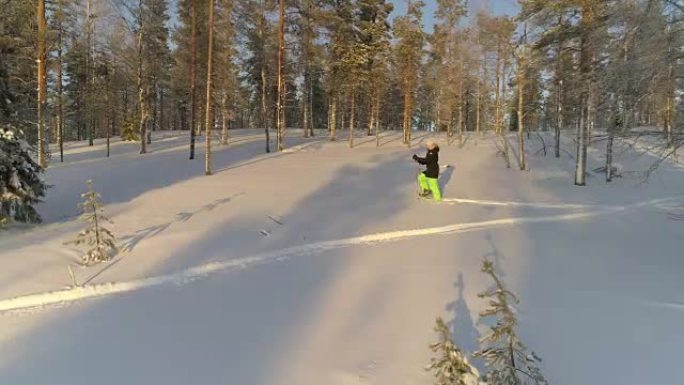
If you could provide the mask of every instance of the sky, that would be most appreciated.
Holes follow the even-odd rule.
[[[519,9],[517,0],[469,0],[469,5],[471,14],[475,14],[478,10],[485,9],[489,9],[494,15],[503,15],[501,14],[516,15]],[[434,14],[437,8],[437,4],[436,0],[422,0],[426,5],[423,10],[424,16],[424,26],[427,31],[432,32],[434,23]],[[395,7],[392,17],[399,16],[405,14],[407,2],[406,0],[391,0]]]
[[[517,14],[519,8],[516,0],[469,0],[470,9],[472,14],[481,9],[489,9],[494,14],[499,15],[504,14],[513,15]],[[437,8],[436,0],[423,0],[426,5],[424,9],[424,26],[427,31],[432,32],[434,23],[434,14]],[[391,17],[405,14],[407,2],[406,0],[389,0],[396,5]],[[176,20],[176,0],[171,0],[169,9],[171,16],[171,25],[175,24]]]

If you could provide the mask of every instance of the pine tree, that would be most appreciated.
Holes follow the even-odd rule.
[[[219,0],[216,5],[216,11],[215,53],[217,66],[214,71],[216,80],[215,98],[220,106],[221,118],[221,145],[228,145],[228,133],[229,123],[233,118],[234,112],[237,108],[239,89],[238,70],[232,58],[239,57],[236,46],[235,25],[233,18],[233,0]]]
[[[237,0],[235,4],[237,24],[236,28],[241,38],[244,42],[244,48],[245,54],[241,62],[242,81],[247,87],[250,95],[252,110],[254,114],[254,120],[264,129],[265,137],[265,151],[270,153],[270,128],[272,121],[268,113],[269,107],[274,105],[274,94],[272,90],[278,87],[274,83],[276,76],[275,71],[277,55],[272,55],[268,53],[275,53],[277,49],[276,35],[272,24],[269,19],[268,14],[277,3],[265,0]]]
[[[421,0],[409,2],[406,16],[399,17],[394,21],[395,37],[399,40],[396,47],[396,55],[400,73],[402,78],[402,89],[404,98],[403,111],[403,120],[402,124],[404,135],[404,144],[411,145],[411,135],[414,107],[414,94],[417,86],[419,70],[422,59],[423,53],[424,36],[422,28],[422,9],[425,4]]]
[[[519,302],[515,294],[508,290],[496,273],[492,261],[485,260],[481,271],[490,276],[495,284],[493,288],[479,294],[479,297],[487,299],[490,307],[480,313],[480,318],[485,320],[493,317],[495,323],[490,328],[490,332],[480,339],[480,344],[484,347],[474,355],[485,360],[488,370],[485,376],[486,382],[490,385],[543,385],[547,384],[538,366],[541,361],[534,353],[528,353],[526,348],[519,339],[517,333],[518,322],[514,306]]]
[[[30,223],[39,223],[41,219],[34,206],[44,197],[47,187],[40,177],[43,170],[31,157],[31,148],[10,129],[0,128],[0,221],[5,223],[11,220]]]
[[[435,377],[435,385],[476,385],[481,384],[479,380],[479,371],[469,363],[465,355],[454,342],[450,332],[446,324],[441,318],[437,318],[435,329],[439,336],[439,341],[430,345],[430,348],[437,356],[430,359],[432,360],[425,370],[432,371]]]
[[[36,33],[37,9],[35,1],[15,0],[10,0],[3,3],[0,15],[0,127],[10,123],[14,129],[21,130],[25,133],[25,139],[32,145],[37,145],[37,122],[36,109],[38,101],[37,94],[36,51]]]
[[[440,130],[446,124],[447,137],[452,138],[454,122],[462,100],[462,90],[463,76],[460,63],[464,62],[464,49],[459,47],[458,30],[460,21],[467,13],[467,2],[463,0],[438,0],[436,15],[437,23],[432,37],[433,43],[432,54],[436,61],[436,97],[438,105],[436,109],[436,123]]]
[[[79,206],[83,211],[82,219],[88,224],[87,228],[79,233],[74,241],[68,242],[77,246],[83,245],[88,248],[82,259],[83,264],[87,266],[109,260],[116,254],[117,250],[114,236],[111,231],[102,226],[105,223],[112,223],[104,214],[104,210],[102,206],[100,194],[94,190],[92,180],[87,180],[88,190],[80,196],[85,199]]]

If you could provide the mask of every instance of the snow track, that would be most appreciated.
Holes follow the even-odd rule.
[[[521,207],[545,209],[586,210],[610,210],[617,211],[644,208],[645,207],[655,207],[661,209],[670,209],[680,207],[679,205],[684,198],[684,194],[671,197],[661,198],[625,205],[580,204],[568,203],[556,203],[508,201],[480,200],[461,198],[445,198],[441,202],[452,205],[467,204],[486,206],[513,207]],[[673,207],[672,204],[678,204]]]
[[[547,216],[527,217],[511,217],[479,222],[461,223],[437,227],[379,233],[336,240],[317,242],[259,254],[252,256],[233,260],[212,262],[187,269],[177,273],[128,281],[95,284],[21,296],[0,300],[0,312],[4,312],[38,308],[54,305],[65,304],[85,299],[129,292],[170,283],[183,284],[215,273],[283,260],[292,257],[317,254],[330,250],[353,246],[379,244],[426,236],[451,234],[488,229],[512,225],[576,220],[622,211],[625,207],[612,207],[590,211]]]
[[[553,203],[537,203],[529,202],[507,201],[479,200],[460,198],[446,198],[441,202],[449,204],[470,204],[486,206],[518,207],[544,208],[545,209],[593,209],[600,206],[588,204],[575,204]]]

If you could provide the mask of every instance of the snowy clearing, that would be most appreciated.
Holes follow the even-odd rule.
[[[343,142],[329,143],[322,133],[311,139],[296,138],[301,133],[289,132],[287,153],[264,154],[261,131],[233,130],[230,146],[214,148],[214,176],[204,177],[202,145],[195,161],[187,161],[187,134],[170,132],[156,133],[148,155],[140,156],[136,144],[114,142],[111,159],[104,158],[104,145],[70,144],[65,151],[65,164],[53,163],[46,176],[52,187],[39,210],[46,222],[37,227],[15,227],[0,235],[0,377],[2,384],[293,384],[431,384],[433,380],[423,369],[429,361],[435,316],[446,318],[460,346],[472,353],[485,327],[476,321],[485,303],[476,295],[491,284],[479,270],[483,257],[493,260],[506,282],[520,297],[520,325],[523,341],[543,358],[545,375],[555,385],[677,383],[678,352],[684,340],[677,331],[684,320],[681,244],[684,239],[684,222],[677,219],[684,208],[684,174],[681,168],[666,162],[646,184],[628,172],[644,170],[655,160],[647,151],[625,147],[615,163],[625,176],[607,185],[600,174],[592,174],[585,189],[572,186],[573,162],[566,154],[560,159],[538,155],[534,137],[528,143],[530,171],[507,170],[491,136],[469,138],[464,148],[446,145],[442,137],[419,132],[412,150],[401,145],[401,133],[385,133],[377,150],[374,138],[359,137],[353,150]],[[122,252],[112,262],[73,270],[81,287],[72,287],[67,267],[78,260],[78,251],[62,244],[82,229],[76,206],[89,178],[102,195]],[[428,138],[438,138],[441,163],[454,166],[443,169],[440,180],[446,200],[441,204],[415,199],[417,165],[410,158]],[[601,149],[591,150],[589,170],[602,166]]]

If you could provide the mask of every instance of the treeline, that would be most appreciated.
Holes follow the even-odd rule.
[[[410,144],[412,130],[440,130],[461,142],[464,131],[505,133],[518,130],[522,148],[526,129],[551,131],[576,130],[577,136],[578,184],[584,184],[587,147],[600,130],[610,144],[615,136],[639,125],[659,128],[671,147],[680,142],[682,99],[684,7],[678,0],[521,0],[519,16],[495,16],[484,11],[470,15],[466,0],[438,0],[433,31],[427,32],[423,24],[423,1],[409,1],[405,14],[395,16],[392,3],[385,0],[177,0],[0,0],[4,9],[0,17],[0,123],[21,129],[39,149],[40,163],[47,166],[47,143],[121,136],[129,140],[139,140],[143,154],[154,130],[187,130],[194,136],[205,133],[207,126],[221,128],[221,140],[226,143],[229,126],[265,129],[267,151],[284,148],[287,127],[303,128],[305,136],[325,128],[332,140],[344,129],[352,146],[355,132],[371,135],[385,129],[403,130],[405,143]],[[275,133],[275,147],[270,141],[269,128]],[[211,77],[208,72],[211,34]],[[555,154],[559,157],[561,149],[557,138]]]

